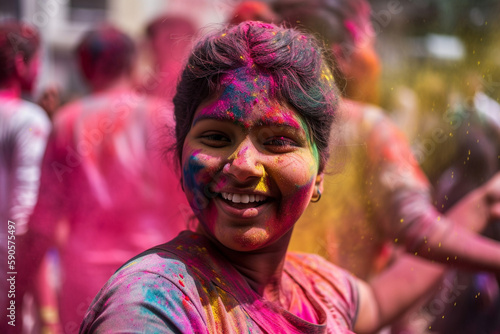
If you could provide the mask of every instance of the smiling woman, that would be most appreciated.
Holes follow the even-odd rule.
[[[215,33],[202,39],[195,48],[182,75],[174,100],[176,120],[177,154],[182,172],[183,190],[200,224],[197,233],[185,232],[175,239],[135,258],[115,274],[94,301],[82,326],[82,332],[105,332],[109,331],[206,333],[223,332],[288,332],[319,333],[333,329],[353,328],[358,304],[356,279],[316,256],[287,254],[287,249],[294,224],[312,199],[319,198],[322,185],[322,172],[328,157],[329,134],[338,102],[338,95],[329,66],[315,40],[299,31],[256,22],[247,22]]]
[[[348,273],[316,255],[286,252],[294,225],[310,202],[320,199],[323,183],[323,173],[329,150],[329,136],[338,103],[338,96],[328,62],[314,39],[296,30],[250,21],[218,31],[202,39],[196,46],[184,70],[174,99],[176,122],[176,152],[181,167],[183,189],[199,223],[197,232],[184,232],[174,239],[140,254],[117,271],[98,294],[88,311],[81,328],[81,333],[328,333],[369,332],[379,327],[399,310],[401,303],[394,303],[395,299],[374,299],[387,294],[385,289],[374,290]],[[423,292],[438,272],[420,279],[410,287],[406,279],[395,285],[398,274],[391,274],[382,286],[391,287],[392,295],[410,304]]]

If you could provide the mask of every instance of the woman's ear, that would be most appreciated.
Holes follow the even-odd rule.
[[[324,173],[322,172],[317,175],[315,183],[315,189],[319,190],[320,193],[323,193],[324,188],[323,183],[324,185]]]

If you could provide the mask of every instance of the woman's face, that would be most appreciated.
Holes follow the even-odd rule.
[[[289,231],[308,205],[316,185],[319,185],[318,166],[319,159],[316,147],[310,140],[310,135],[304,122],[292,108],[270,97],[270,92],[276,87],[271,77],[246,69],[240,69],[224,76],[222,80],[223,88],[218,98],[207,101],[198,107],[183,147],[182,162],[183,184],[186,195],[205,232],[231,250],[248,251],[259,249],[275,242]]]

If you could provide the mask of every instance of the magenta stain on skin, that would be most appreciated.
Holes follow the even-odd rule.
[[[214,184],[214,190],[217,191],[221,189],[223,189],[224,186],[227,185],[229,180],[228,179],[226,175],[222,174],[219,174],[216,179],[215,177],[213,184]]]
[[[266,95],[272,96],[278,86],[270,75],[261,72],[257,72],[254,68],[244,67],[232,71],[224,75],[221,81],[223,89],[220,97],[211,104],[202,109],[193,122],[193,126],[198,121],[202,119],[209,118],[227,121],[231,121],[247,128],[251,125],[247,121],[253,110],[253,106],[260,104],[269,106],[269,100]]]
[[[301,126],[297,120],[292,113],[288,113],[284,112],[277,108],[270,108],[264,112],[264,116],[263,114],[260,121],[264,124],[274,124],[281,125],[285,124],[300,130]]]
[[[245,147],[240,150],[238,150],[238,151],[235,158],[234,159],[235,162],[233,163],[237,163],[242,156],[245,157],[245,153],[248,151],[249,147],[247,146]]]
[[[284,209],[285,210],[290,210],[287,212],[302,211],[305,209],[298,206],[294,204],[298,203],[306,203],[306,205],[309,203],[310,189],[315,180],[312,177],[306,184],[302,185],[296,185],[296,187],[297,191],[293,194],[291,198],[291,199],[287,202],[292,204],[292,207]]]
[[[183,181],[187,189],[191,189],[195,195],[194,202],[191,203],[194,210],[201,209],[205,204],[207,195],[210,195],[210,191],[213,184],[215,171],[208,170],[202,158],[199,157],[200,150],[197,150],[189,156],[183,168]]]

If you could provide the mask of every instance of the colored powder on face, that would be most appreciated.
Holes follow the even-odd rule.
[[[221,81],[221,86],[224,87],[222,93],[218,99],[201,110],[193,122],[193,126],[199,120],[208,118],[234,122],[235,124],[242,125],[247,129],[251,125],[248,120],[256,105],[261,105],[268,110],[270,104],[269,95],[273,92],[276,85],[272,77],[266,74],[258,72],[254,68],[243,67],[225,74]]]
[[[306,122],[301,118],[299,118],[301,124],[301,128],[304,129],[310,147],[314,158],[317,164],[315,167],[317,168],[319,165],[320,158],[318,149],[316,144],[313,139],[311,134],[310,133],[309,128]]]
[[[311,177],[311,178],[306,184],[302,185],[296,185],[297,190],[293,195],[293,200],[290,201],[295,204],[298,203],[302,203],[306,201],[308,205],[309,201],[309,196],[312,185],[315,181],[315,177]],[[299,206],[294,205],[294,208],[296,208],[296,210],[302,210],[304,209]]]
[[[316,162],[317,163],[315,167],[317,168],[319,165],[320,158],[318,149],[316,143],[312,142],[310,142],[312,153],[314,158]]]
[[[188,196],[191,208],[196,213],[208,206],[211,198],[215,195],[212,190],[215,181],[206,165],[197,156],[197,151],[189,157],[187,162],[184,163],[183,172],[184,185],[187,192],[192,194],[192,197]]]
[[[185,184],[188,189],[194,189],[199,187],[198,183],[196,180],[196,175],[198,175],[201,170],[205,168],[204,164],[196,157],[199,152],[194,152],[189,158],[183,169],[183,177]]]
[[[228,182],[228,177],[224,174],[219,174],[215,176],[214,177],[212,183],[214,191],[216,191],[223,188]]]
[[[278,106],[267,108],[261,118],[260,122],[261,124],[278,125],[285,125],[290,126],[300,130],[301,126],[294,114],[289,112],[283,112],[284,107]],[[303,129],[307,130],[307,127],[302,126]]]
[[[241,158],[241,156],[244,156],[246,151],[248,150],[248,147],[245,147],[240,150],[238,150],[229,157],[230,160],[235,160],[239,158]]]
[[[255,191],[266,193],[269,191],[269,187],[267,183],[268,181],[268,179],[265,172],[265,168],[261,165],[258,165],[258,167],[262,169],[262,174],[263,174],[255,188]]]

